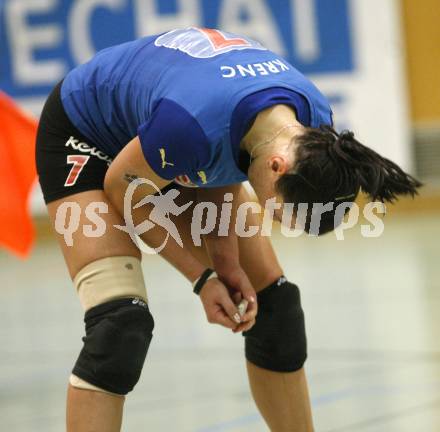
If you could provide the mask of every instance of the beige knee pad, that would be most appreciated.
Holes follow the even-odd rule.
[[[118,257],[108,257],[92,262],[79,271],[73,281],[79,297],[82,307],[86,311],[93,307],[106,302],[120,298],[129,297],[138,297],[147,302],[147,294],[142,271],[140,260],[134,257],[128,256],[120,256]]]
[[[79,296],[80,302],[85,312],[97,305],[120,298],[133,297],[139,298],[147,302],[147,294],[142,271],[140,260],[134,257],[128,256],[121,256],[117,257],[108,257],[90,263],[78,272],[73,281]],[[91,384],[72,374],[69,381],[73,387],[88,390],[99,391],[110,394],[112,393]]]
[[[80,378],[73,374],[71,374],[69,380],[69,382],[71,386],[79,389],[92,391],[96,391],[116,396],[121,397],[121,395],[107,391],[89,383]]]

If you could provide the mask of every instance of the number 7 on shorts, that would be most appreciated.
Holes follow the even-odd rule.
[[[81,172],[88,161],[90,157],[89,155],[67,155],[67,164],[73,164],[73,165],[65,182],[64,186],[69,187],[75,185],[76,182]]]

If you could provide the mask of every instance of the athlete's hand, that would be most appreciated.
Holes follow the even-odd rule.
[[[235,331],[242,321],[242,320],[237,307],[234,303],[226,286],[217,278],[210,278],[205,284],[199,294],[201,300],[205,311],[208,322],[214,324],[219,324]]]
[[[255,319],[258,309],[256,293],[247,276],[243,269],[237,265],[227,269],[217,270],[220,280],[228,287],[230,296],[233,300],[234,304],[237,305],[243,300],[247,300],[247,306],[241,318],[241,323],[234,331],[235,333],[249,330],[255,323]]]

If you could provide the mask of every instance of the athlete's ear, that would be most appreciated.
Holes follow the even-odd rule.
[[[284,174],[288,171],[288,160],[281,156],[276,155],[278,156],[272,156],[268,161],[269,166],[273,173],[278,175],[280,176]]]

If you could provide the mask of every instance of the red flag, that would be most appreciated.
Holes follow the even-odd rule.
[[[26,114],[6,95],[0,91],[0,246],[4,246],[23,258],[28,254],[33,243],[35,235],[29,209],[29,195],[36,179],[35,156],[35,142],[37,127],[37,121]]]

